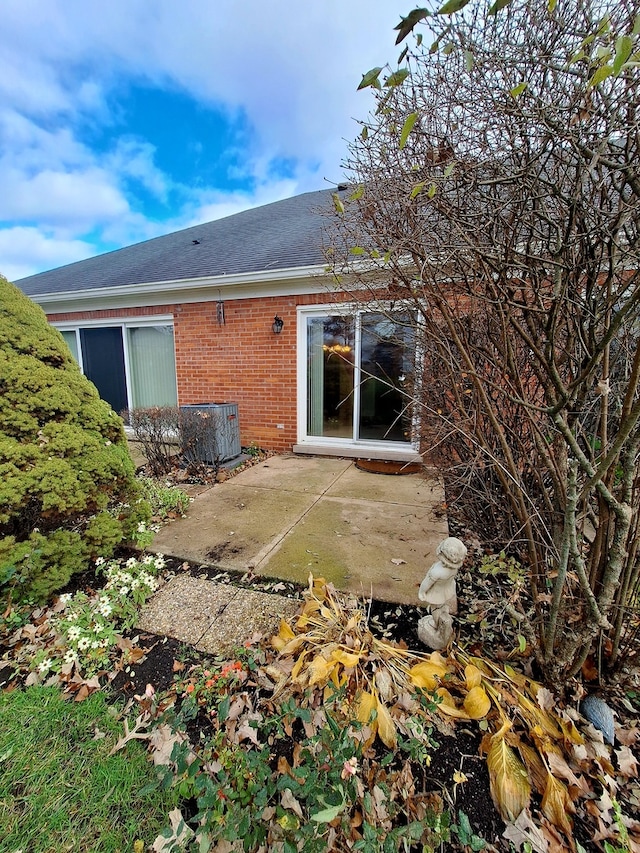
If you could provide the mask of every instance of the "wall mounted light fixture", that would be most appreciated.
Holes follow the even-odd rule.
[[[277,315],[276,315],[272,324],[272,329],[275,334],[278,335],[280,334],[282,330],[284,325],[284,321]]]

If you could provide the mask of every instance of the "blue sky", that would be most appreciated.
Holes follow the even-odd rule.
[[[0,271],[11,280],[158,235],[341,181],[346,142],[358,134],[357,118],[364,118],[373,104],[370,91],[356,92],[362,74],[373,66],[397,61],[394,26],[414,5],[403,0],[321,0],[294,3],[290,0],[112,0],[108,4],[77,0],[2,0],[0,7]]]

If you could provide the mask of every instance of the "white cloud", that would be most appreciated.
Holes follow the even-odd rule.
[[[127,243],[322,186],[342,178],[341,161],[346,152],[345,141],[358,133],[353,116],[363,116],[372,102],[367,94],[355,91],[362,73],[397,56],[392,27],[409,8],[405,0],[325,0],[321,3],[292,3],[288,0],[215,0],[153,0],[116,0],[98,7],[83,0],[2,0],[0,7],[0,171],[0,218],[6,225],[42,227],[46,246],[60,238],[62,255],[85,244],[92,254],[87,235],[99,233],[105,242]],[[76,127],[109,126],[118,91],[129,81],[186,92],[205,107],[245,116],[252,131],[235,168],[252,178],[256,189],[249,193],[225,193],[217,187],[182,188],[156,165],[153,141],[124,137],[99,154],[77,135]],[[144,216],[133,196],[137,184],[161,202],[180,197],[182,206],[163,222]],[[274,165],[283,160],[291,163],[291,173],[285,180]],[[35,256],[26,255],[22,266],[35,265]],[[41,254],[41,263],[56,263],[52,255]],[[34,242],[23,245],[28,252]]]
[[[66,240],[53,233],[47,234],[41,228],[29,227],[4,228],[0,228],[0,272],[11,281],[30,275],[40,270],[59,266],[85,258],[94,253],[91,244],[81,240]]]

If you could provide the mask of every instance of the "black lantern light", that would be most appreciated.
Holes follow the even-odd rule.
[[[276,315],[272,324],[272,329],[275,335],[279,335],[282,330],[284,325],[284,321],[277,315]]]

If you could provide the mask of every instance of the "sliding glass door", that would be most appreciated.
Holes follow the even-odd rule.
[[[414,368],[415,350],[413,324],[407,311],[387,315],[380,313],[361,313],[353,315],[324,314],[316,310],[304,316],[303,330],[306,350],[305,377],[306,407],[306,440],[314,438],[347,442],[393,442],[407,444],[411,442],[412,422],[409,390]]]

